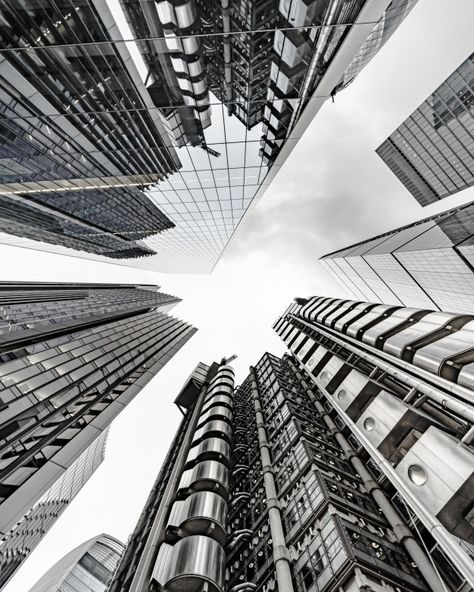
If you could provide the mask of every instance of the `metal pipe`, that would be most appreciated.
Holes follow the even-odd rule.
[[[371,474],[359,458],[350,444],[342,434],[339,428],[329,416],[327,411],[318,400],[300,372],[291,359],[288,360],[290,366],[329,429],[334,436],[346,456],[362,479],[366,488],[377,503],[401,544],[405,547],[409,555],[416,563],[418,568],[433,592],[446,592],[446,589],[439,575],[434,568],[430,560],[402,518],[393,506]]]
[[[198,401],[192,412],[192,417],[188,427],[178,455],[175,462],[165,491],[153,524],[151,528],[141,555],[140,561],[136,568],[135,575],[129,587],[128,592],[144,592],[147,587],[156,557],[158,548],[164,540],[164,534],[166,523],[171,507],[175,500],[175,496],[184,467],[189,446],[193,439],[197,423],[203,406],[204,400],[210,385],[206,385],[201,391]]]
[[[273,469],[262,410],[254,367],[250,367],[250,373],[252,393],[257,426],[257,430],[263,474],[267,508],[268,510],[270,529],[272,540],[273,555],[278,586],[278,590],[285,592],[294,592],[293,584],[290,566],[291,564],[289,551],[286,545],[279,500],[277,495]]]
[[[375,449],[363,434],[356,430],[354,425],[345,413],[331,397],[326,392],[323,386],[318,385],[320,390],[324,395],[328,401],[345,421],[349,428],[357,433],[357,437],[371,454],[372,458],[377,461],[381,470],[389,479],[397,490],[401,493],[404,500],[408,503],[424,525],[438,543],[448,557],[452,559],[456,566],[470,585],[474,587],[474,565],[471,558],[459,545],[456,540],[443,526],[432,513],[429,512],[420,501],[406,486],[404,482],[394,470],[392,466],[381,454],[377,449]],[[324,413],[328,412],[323,407]],[[336,425],[335,431],[339,431]]]
[[[452,383],[438,376],[423,370],[395,357],[390,363],[386,362],[381,358],[391,359],[388,354],[357,341],[346,335],[343,339],[334,334],[333,330],[310,323],[295,315],[291,315],[294,319],[319,332],[336,343],[355,353],[361,358],[376,366],[394,378],[402,378],[407,385],[416,389],[424,395],[449,409],[469,422],[474,424],[474,410],[471,406],[472,402],[472,393],[460,386]],[[442,392],[432,384],[427,384],[414,377],[405,370],[414,371],[431,382],[434,378],[441,383],[442,388],[447,390],[465,400],[460,401],[448,393]],[[364,350],[373,351],[374,353],[368,353]]]

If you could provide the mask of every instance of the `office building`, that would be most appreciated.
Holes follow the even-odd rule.
[[[156,286],[143,285],[2,283],[0,287],[1,320],[0,331],[1,351],[0,360],[0,534],[6,545],[5,560],[12,572],[37,542],[42,529],[35,521],[36,514],[50,526],[55,513],[49,505],[37,505],[47,492],[53,492],[52,505],[63,503],[62,493],[53,493],[62,485],[70,492],[64,491],[64,501],[77,493],[73,465],[77,460],[76,471],[82,471],[81,486],[94,469],[88,463],[97,465],[100,461],[105,433],[112,421],[192,335],[196,329],[165,313],[180,300],[158,291]],[[32,531],[34,541],[22,538],[25,530]],[[24,520],[32,522],[31,529]]]
[[[324,407],[342,432],[350,436],[373,475],[374,481],[419,533],[448,590],[470,589],[474,582],[474,563],[472,555],[474,528],[472,513],[474,474],[474,441],[472,396],[474,388],[474,316],[350,301],[321,297],[297,299],[273,326],[296,360],[301,373],[318,389]]]
[[[125,546],[118,540],[108,534],[102,534],[87,541],[67,554],[45,573],[37,583],[31,588],[29,592],[105,592],[119,561]]]
[[[226,360],[208,367],[200,364],[174,401],[185,414],[110,587],[110,592],[133,592],[207,590],[214,592],[245,592],[258,591],[312,592],[354,590],[397,591],[446,590],[424,549],[425,539],[419,539],[418,524],[412,529],[402,502],[390,499],[397,493],[380,472],[342,417],[334,413],[323,391],[300,365],[298,355],[279,358],[267,353],[262,357],[239,387],[234,387],[233,371]],[[442,519],[459,534],[472,535],[472,530],[454,519],[465,508],[449,507]],[[454,570],[452,578],[461,590],[462,577],[436,547],[440,565]],[[282,318],[277,329],[287,334],[291,321]],[[425,430],[430,424],[420,409],[423,419],[418,429]],[[450,487],[459,486],[460,474]]]
[[[385,233],[323,256],[321,262],[325,268],[338,282],[349,296],[357,300],[379,301],[387,304],[474,314],[474,202],[467,204]]]
[[[421,205],[425,206],[472,186],[474,181],[474,52],[377,148],[376,152]]]
[[[64,4],[48,0],[37,5],[0,1],[0,34],[4,42],[0,62],[0,165],[0,242],[85,257],[166,272],[208,272],[213,268],[253,199],[259,199],[326,98],[345,87],[380,48],[414,5],[414,0],[343,2],[332,0],[293,0],[290,4],[258,0],[242,3],[214,0],[187,0],[181,3],[104,0]]]
[[[4,586],[40,542],[62,513],[76,496],[104,459],[105,449],[108,433],[108,429],[101,433],[42,497],[27,511],[23,517],[0,541],[0,588]]]

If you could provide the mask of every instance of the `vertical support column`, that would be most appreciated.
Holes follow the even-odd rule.
[[[440,577],[429,558],[413,535],[403,519],[380,488],[378,484],[357,455],[351,445],[343,435],[326,410],[317,398],[299,370],[291,359],[288,360],[289,365],[297,378],[314,404],[321,417],[339,444],[346,457],[360,476],[366,488],[377,503],[398,539],[415,563],[433,592],[446,592],[446,589]]]
[[[136,568],[135,575],[128,588],[128,592],[141,592],[147,590],[158,548],[164,540],[166,520],[173,502],[184,465],[188,449],[193,437],[205,397],[208,391],[208,386],[204,386],[192,412],[192,415],[183,440],[181,444],[181,448],[174,463],[160,506],[141,554],[140,562]],[[120,588],[117,582],[113,580],[110,592],[119,592]],[[127,548],[121,563],[128,563]],[[146,519],[142,515],[141,520]],[[170,448],[168,455],[172,452]],[[176,444],[174,440],[172,446]]]
[[[260,452],[269,519],[275,568],[279,592],[294,592],[294,588],[290,566],[290,556],[286,544],[279,501],[277,495],[273,467],[270,454],[270,450],[266,434],[265,423],[262,411],[255,371],[253,367],[250,367],[250,372],[252,391],[257,427]]]
[[[230,366],[221,365],[210,385],[201,404],[192,440],[186,449],[186,456],[173,497],[165,515],[164,541],[160,545],[151,580],[158,583],[164,590],[187,589],[208,589],[223,590],[226,558],[224,548],[228,511],[227,501],[229,493],[228,468],[231,452],[232,414],[234,386],[233,371]]]

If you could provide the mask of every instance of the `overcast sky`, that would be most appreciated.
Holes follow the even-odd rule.
[[[234,363],[239,381],[245,377],[249,365],[257,362],[266,349],[280,355],[285,350],[270,326],[295,296],[320,295],[346,296],[316,261],[321,255],[370,236],[474,199],[474,188],[422,209],[373,151],[473,50],[474,4],[471,0],[421,0],[384,48],[348,88],[323,107],[260,202],[248,212],[220,263],[210,276],[172,276],[0,245],[2,280],[99,281],[159,284],[163,290],[181,297],[183,301],[172,313],[194,324],[200,330],[116,420],[112,428],[104,463],[12,580],[4,592],[26,592],[51,565],[72,548],[103,531],[125,541],[133,529],[179,421],[179,412],[171,405],[184,380],[199,361],[209,362],[234,353],[240,357]]]

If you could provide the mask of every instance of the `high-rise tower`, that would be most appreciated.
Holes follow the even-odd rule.
[[[82,485],[91,473],[91,466],[84,466],[85,460],[98,466],[104,441],[102,436],[112,421],[192,335],[195,329],[165,313],[180,299],[157,291],[157,286],[90,284],[4,284],[0,285],[1,314],[0,395],[0,533],[5,542],[5,556],[0,559],[13,570],[37,542],[41,529],[33,519],[37,514],[50,528],[53,512],[48,512],[49,505],[37,505],[46,493],[52,493],[64,485],[64,499],[59,496],[59,504],[77,493],[73,467],[82,474]],[[26,520],[31,520],[32,539],[24,540]],[[99,459],[92,453],[98,446]]]
[[[107,427],[88,447],[54,484],[50,488],[0,540],[0,588],[3,587],[41,541],[102,462],[104,458],[107,438],[109,429]]]
[[[30,590],[30,592],[105,592],[125,548],[121,542],[107,534],[102,534],[87,541],[70,552],[49,569]]]
[[[38,3],[0,0],[0,89],[0,242],[70,254],[72,249],[86,257],[167,272],[208,272],[215,264],[253,199],[261,195],[325,100],[348,84],[384,43],[409,12],[415,0],[364,0],[294,0],[290,2],[197,0],[142,2],[138,0],[92,0],[75,4],[48,0]]]
[[[472,186],[474,181],[474,52],[377,148],[376,152],[421,205],[425,206]]]
[[[473,431],[474,409],[472,404],[474,356],[474,316],[319,297],[296,300],[276,323],[275,328],[296,359],[299,372],[317,387],[323,404],[341,430],[352,437],[379,485],[392,499],[395,505],[413,522],[439,571],[447,575],[446,585],[454,591],[466,581],[472,586],[474,582],[474,563],[471,556],[474,533],[472,515],[474,472]]]
[[[347,294],[356,299],[378,301],[390,304],[474,314],[474,203],[467,204],[393,230],[325,255],[321,259],[322,264],[343,287]]]
[[[334,415],[322,391],[301,367],[296,357],[265,354],[238,388],[233,386],[233,373],[226,360],[208,367],[200,364],[176,399],[184,417],[111,585],[110,592],[176,592],[206,589],[213,592],[302,592],[376,590],[412,592],[425,590],[444,591],[444,585],[425,551],[416,529],[408,526],[410,519],[397,510],[386,485],[379,482],[380,472],[342,420]]]

